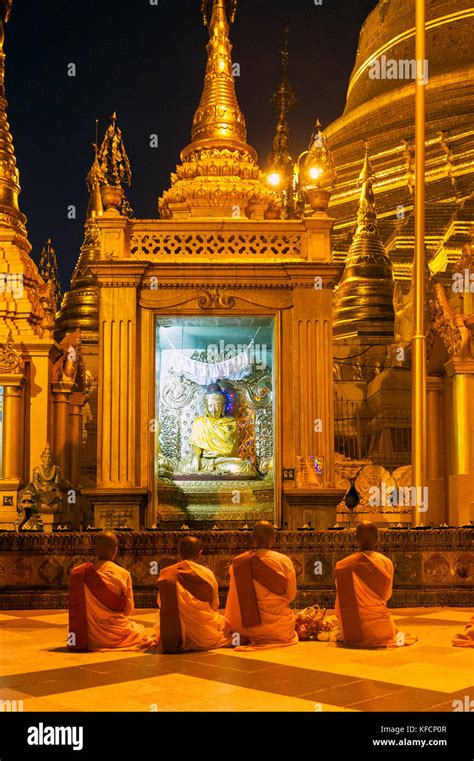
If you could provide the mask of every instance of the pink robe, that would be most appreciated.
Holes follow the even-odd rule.
[[[416,639],[399,631],[392,620],[386,605],[392,594],[394,568],[390,559],[375,551],[356,552],[338,563],[335,570],[337,591],[336,614],[340,623],[345,644],[362,648],[411,645]]]
[[[299,641],[295,629],[295,617],[290,607],[297,591],[295,571],[291,560],[286,556],[272,550],[261,549],[245,553],[235,558],[230,570],[230,585],[225,614],[231,623],[233,635],[233,644],[237,645],[236,649],[258,649],[293,645]],[[250,645],[238,644],[242,640],[250,640]]]
[[[219,607],[218,584],[212,571],[205,566],[190,560],[185,560],[162,569],[158,582],[158,605],[160,609],[159,621],[156,632],[161,652],[179,652],[191,650],[208,650],[222,647],[230,644],[229,628],[228,621],[218,611]]]
[[[129,620],[128,616],[134,612],[134,602],[132,582],[130,573],[111,561],[97,561],[93,564],[87,563],[73,569],[71,576],[69,604],[69,649],[74,650],[105,650],[112,649],[135,650],[144,649],[154,644],[154,636],[147,634],[144,627]]]

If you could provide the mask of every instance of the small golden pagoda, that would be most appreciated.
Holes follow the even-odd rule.
[[[391,261],[386,253],[378,232],[373,183],[373,174],[367,145],[363,168],[359,178],[362,186],[357,217],[358,225],[345,264],[343,275],[335,291],[334,337],[336,341],[348,340],[362,344],[374,344],[393,343],[394,337],[393,277]]]

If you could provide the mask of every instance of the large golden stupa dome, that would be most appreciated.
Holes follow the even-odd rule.
[[[357,180],[364,158],[364,142],[368,139],[371,160],[376,179],[374,188],[381,236],[394,265],[395,276],[400,279],[410,279],[414,240],[413,212],[415,88],[410,61],[415,59],[415,4],[413,0],[381,0],[362,26],[356,60],[349,84],[344,114],[324,131],[332,149],[337,172],[337,185],[331,201],[330,212],[336,219],[333,238],[334,258],[345,259],[356,225],[358,193]],[[427,0],[426,16],[428,77],[426,93],[426,167],[427,219],[426,242],[431,265],[437,270],[444,270],[448,262],[456,259],[472,233],[474,176],[474,0]]]

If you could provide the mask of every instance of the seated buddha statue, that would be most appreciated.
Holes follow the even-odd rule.
[[[192,454],[190,459],[184,466],[182,470],[188,474],[208,474],[244,476],[257,476],[256,470],[251,461],[241,459],[238,455],[238,428],[236,418],[225,416],[226,398],[224,393],[218,384],[210,384],[204,398],[204,415],[196,418],[193,423],[190,439]]]
[[[28,485],[34,495],[40,513],[54,513],[62,510],[63,502],[63,496],[61,490],[62,476],[61,469],[55,464],[51,449],[48,443],[41,457],[41,464],[34,468],[32,482]]]

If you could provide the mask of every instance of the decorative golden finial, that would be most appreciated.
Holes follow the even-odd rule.
[[[367,139],[365,142],[365,156],[363,166],[359,177],[359,181],[362,185],[357,216],[358,227],[355,235],[378,235],[376,206],[375,205],[375,198],[373,188],[373,184],[375,177],[369,157],[369,145]]]
[[[346,260],[345,267],[341,280],[335,291],[335,305],[334,336],[336,340],[351,340],[364,345],[386,344],[394,342],[395,315],[393,300],[394,285],[392,263],[386,252],[378,232],[377,217],[373,187],[374,174],[369,156],[368,144],[366,142],[364,163],[359,179],[362,184],[357,216],[358,225]]]
[[[232,48],[229,38],[229,21],[233,21],[237,4],[231,0],[213,0],[212,11],[208,13],[209,0],[203,4],[205,22],[209,30],[210,40],[207,48],[208,58],[204,88],[199,106],[194,117],[192,136],[193,143],[205,141],[209,146],[216,147],[223,145],[239,146],[246,143],[246,125],[236,97],[231,54]],[[228,7],[230,12],[228,17]]]
[[[215,0],[203,0],[201,9],[203,14],[204,25],[209,26],[211,21],[213,8],[216,3]],[[226,12],[226,3],[229,7],[229,21],[231,25],[234,22],[237,8],[237,0],[221,0],[220,5],[224,6],[224,12]]]
[[[285,37],[284,47],[280,51],[282,63],[283,74],[282,79],[278,88],[274,94],[272,100],[276,108],[278,115],[278,124],[284,125],[284,132],[289,135],[289,128],[287,122],[287,115],[296,103],[294,92],[288,77],[289,55],[288,39],[289,29],[287,26],[284,33]],[[289,136],[287,141],[289,147]]]
[[[87,219],[102,217],[104,211],[100,187],[106,184],[104,174],[99,163],[98,148],[98,120],[96,120],[96,139],[93,145],[94,151],[94,160],[86,180],[87,185],[90,195],[87,213]]]
[[[61,299],[61,287],[59,277],[59,271],[56,254],[50,239],[49,239],[42,250],[39,267],[39,272],[45,283],[50,285],[50,291],[52,299],[52,305],[55,314],[59,307]]]
[[[111,118],[111,122],[106,132],[105,136],[98,153],[98,160],[105,182],[111,186],[116,187],[120,187],[124,184],[130,186],[132,177],[130,164],[123,140],[122,133],[117,124],[117,116],[115,111]]]
[[[21,191],[19,181],[19,176],[14,153],[13,143],[7,116],[7,102],[5,92],[5,55],[3,51],[4,39],[4,26],[9,20],[12,7],[12,0],[0,0],[0,226],[13,228],[26,238],[26,231],[25,227],[26,217],[20,212],[18,199]]]
[[[115,111],[112,116],[111,121],[99,150],[97,159],[100,169],[101,176],[99,184],[102,188],[102,198],[107,210],[111,210],[115,213],[119,212],[122,216],[133,217],[133,211],[123,191],[123,185],[131,185],[132,174],[129,159],[125,147],[121,131],[117,124],[117,116]]]
[[[287,115],[297,102],[288,75],[289,51],[288,44],[288,38],[289,28],[285,27],[285,44],[280,52],[281,54],[283,74],[279,87],[275,92],[272,99],[277,111],[277,122],[272,151],[267,160],[267,178],[269,182],[282,197],[283,214],[285,218],[294,218],[296,215],[294,189],[294,165],[290,150],[290,131],[287,119]]]

